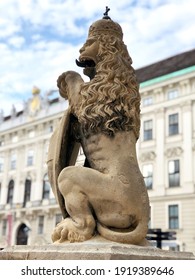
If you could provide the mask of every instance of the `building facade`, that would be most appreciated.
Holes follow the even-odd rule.
[[[159,228],[165,231],[176,231],[176,240],[163,242],[163,249],[170,249],[195,252],[195,49],[137,70],[136,74],[140,83],[141,103],[141,124],[140,137],[137,144],[137,150],[139,165],[144,177],[150,199],[151,211],[150,228]],[[49,141],[53,131],[69,104],[61,98],[50,98],[48,94],[42,97],[38,88],[33,88],[32,98],[24,104],[24,110],[17,113],[14,107],[9,117],[0,116],[0,247],[18,244],[39,245],[51,243],[51,234],[55,226],[61,219],[61,214],[48,181],[46,161]],[[81,150],[76,164],[82,164],[84,157]]]
[[[138,70],[137,73],[138,78],[141,82],[141,87],[142,107],[140,139],[138,144],[139,164],[143,174],[150,198],[151,212],[150,228],[159,228],[165,231],[176,231],[176,241],[163,241],[164,247],[169,246],[179,250],[195,251],[195,49]]]

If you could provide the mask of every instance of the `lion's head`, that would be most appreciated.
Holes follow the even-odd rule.
[[[133,130],[137,139],[139,137],[140,121],[140,101],[139,88],[134,71],[131,65],[132,61],[128,53],[127,48],[122,39],[122,31],[120,26],[111,20],[102,19],[102,20],[96,22],[90,27],[88,39],[80,51],[80,56],[77,62],[78,65],[84,67],[84,73],[89,76],[91,80],[83,85],[81,89],[82,102],[78,112],[78,118],[81,125],[86,136],[100,131],[108,135],[112,136],[118,131],[124,131]]]

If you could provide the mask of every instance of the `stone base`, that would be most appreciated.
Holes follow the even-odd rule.
[[[0,251],[0,260],[195,260],[193,253],[187,252],[177,252],[162,250],[154,247],[148,246],[147,247],[131,245],[117,243],[104,240],[100,239],[94,239],[96,240],[91,240],[80,243],[69,243],[45,245],[39,246],[17,245],[8,247]]]

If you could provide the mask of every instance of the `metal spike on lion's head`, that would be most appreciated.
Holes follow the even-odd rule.
[[[123,38],[123,34],[121,26],[117,23],[112,20],[111,19],[108,15],[108,12],[111,10],[107,7],[106,6],[106,11],[102,19],[98,20],[93,23],[92,24],[89,29],[88,37],[97,37],[103,34],[108,35],[112,35],[117,37],[122,40]]]
[[[110,11],[110,7],[109,9],[107,5],[106,8],[106,10],[104,14],[102,15],[104,15],[103,18],[104,19],[110,19],[109,15],[108,17],[108,12]]]

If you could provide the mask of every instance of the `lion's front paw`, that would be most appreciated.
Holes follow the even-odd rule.
[[[78,79],[80,82],[84,82],[83,81],[80,75],[80,74],[74,71],[65,71],[67,72],[63,72],[58,78],[57,81],[57,85],[59,89],[60,94],[63,98],[68,99],[68,87],[72,87],[70,86],[73,85],[77,82]]]

